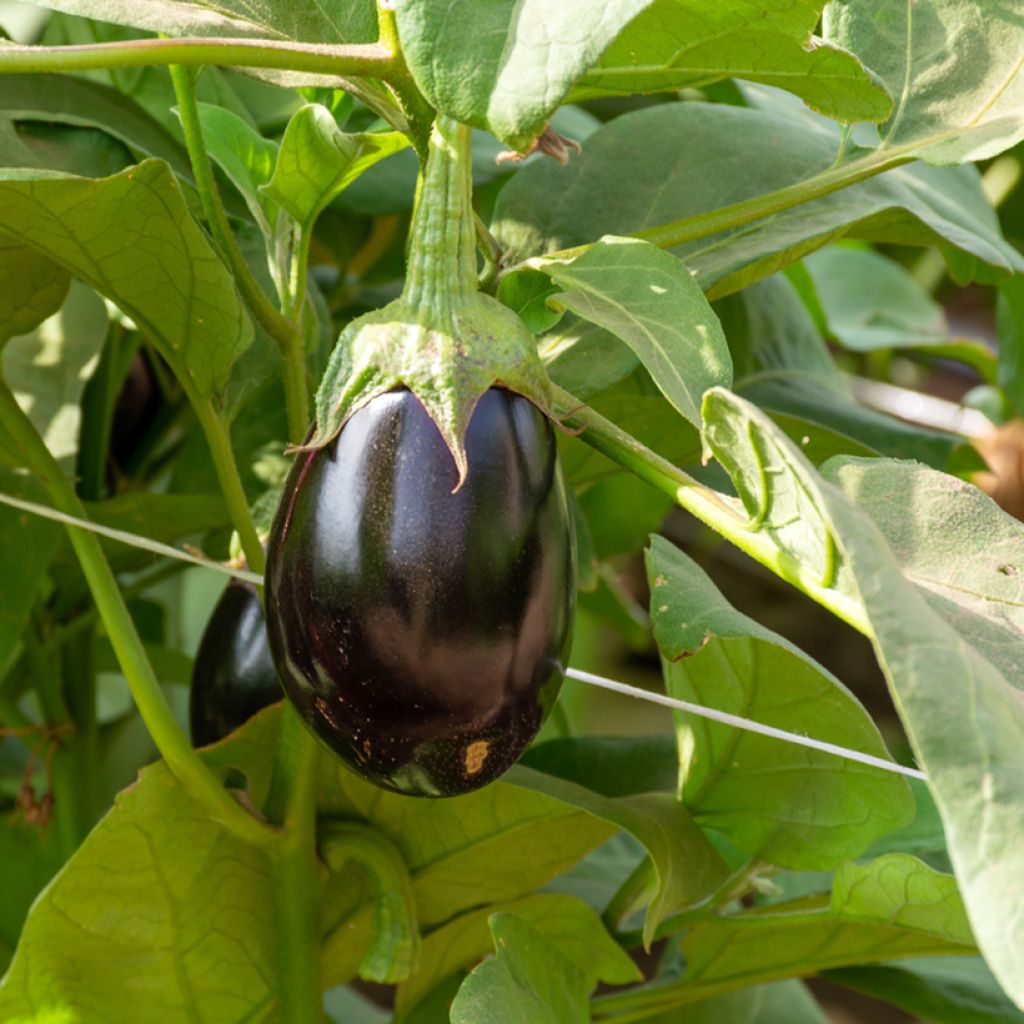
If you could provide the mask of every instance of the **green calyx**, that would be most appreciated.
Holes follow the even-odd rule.
[[[316,429],[304,449],[320,448],[333,441],[351,414],[380,394],[403,387],[414,393],[437,425],[456,462],[460,487],[468,471],[464,437],[478,399],[493,385],[524,395],[550,416],[552,387],[539,358],[533,336],[514,313],[477,289],[476,246],[472,207],[471,129],[441,115],[435,123],[411,230],[408,273],[402,295],[390,304],[353,321],[342,331],[316,396]]]

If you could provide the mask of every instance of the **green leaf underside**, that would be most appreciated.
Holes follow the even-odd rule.
[[[651,244],[633,239],[607,236],[570,262],[546,261],[542,268],[562,290],[548,300],[607,330],[623,340],[645,366],[669,402],[695,426],[700,426],[700,403],[703,393],[713,385],[732,386],[732,364],[722,327],[693,278],[679,261]]]
[[[839,135],[810,114],[786,105],[770,110],[681,102],[650,108],[618,117],[588,138],[585,151],[563,168],[549,162],[524,168],[501,192],[492,228],[509,252],[508,261],[588,243],[606,234],[624,235],[762,195],[825,170],[833,163]],[[683,258],[703,289],[713,296],[727,294],[767,275],[832,240],[845,236],[914,244],[950,244],[1000,268],[1020,267],[1021,259],[1001,237],[995,215],[982,194],[974,168],[936,168],[918,164],[894,170],[746,226],[676,246],[672,251]],[[753,153],[759,173],[750,174]]]
[[[1024,729],[1024,708],[1020,702],[1019,627],[1011,648],[1000,642],[1010,614],[1003,602],[965,598],[971,614],[950,610],[945,618],[915,584],[911,565],[907,577],[872,519],[814,472],[759,410],[717,389],[705,398],[706,441],[731,472],[749,511],[758,510],[764,527],[780,547],[811,566],[821,565],[822,554],[834,544],[838,563],[831,574],[838,590],[855,597],[864,609],[878,656],[914,750],[927,775],[945,824],[949,850],[981,945],[1000,982],[1019,1002],[1024,995],[1023,895],[1018,884],[1024,864],[1019,831],[1024,814],[1019,789],[1024,763],[1019,737]],[[887,495],[910,525],[924,523],[922,503],[905,504],[911,489],[904,484],[903,493]],[[959,570],[950,563],[948,577],[959,588]],[[801,529],[791,533],[792,515],[801,515]],[[990,500],[968,491],[971,504]],[[998,564],[986,565],[992,576],[1001,575]],[[957,565],[966,546],[957,547]],[[878,462],[883,473],[892,465]],[[842,478],[842,462],[834,471]]]
[[[424,940],[421,953],[422,969],[399,987],[395,1008],[400,1015],[416,1004],[439,984],[466,964],[480,960],[491,951],[492,944],[487,922],[492,913],[509,913],[526,922],[549,942],[582,973],[591,988],[600,980],[613,984],[627,984],[641,980],[642,976],[632,960],[609,936],[595,911],[578,899],[562,894],[538,893],[513,901],[471,911],[438,928]]]
[[[489,130],[512,149],[523,150],[533,141],[568,94],[574,82],[588,70],[628,22],[651,4],[652,0],[622,0],[597,7],[589,0],[561,0],[556,6],[541,0],[404,0],[396,9],[399,33],[407,63],[421,90],[436,109],[460,121]]]
[[[852,50],[885,81],[896,100],[895,110],[880,131],[887,146],[913,145],[924,158],[941,164],[993,157],[1024,138],[1024,28],[1015,5],[983,0],[931,0],[926,4],[908,2],[895,5],[884,0],[839,0],[828,5],[825,20],[826,37]]]
[[[190,378],[200,397],[216,397],[227,385],[232,365],[252,341],[253,331],[228,271],[189,212],[179,188],[166,163],[150,159],[110,178],[92,179],[52,176],[36,178],[10,171],[0,173],[0,203],[4,211],[4,230],[50,257],[119,305],[160,348],[163,355]]]
[[[878,121],[888,117],[894,104],[881,82],[850,53],[812,37],[823,5],[822,0],[802,0],[798,2],[731,0],[708,5],[697,0],[658,0],[626,27],[597,64],[584,75],[572,92],[572,99],[662,91],[704,86],[731,76],[789,90],[821,113],[840,121]]]
[[[682,800],[701,825],[718,830],[749,856],[791,869],[826,869],[863,854],[873,841],[909,822],[915,807],[906,780],[880,770],[680,713],[677,726],[682,766]],[[672,696],[886,758],[885,746],[870,716],[837,679],[788,642],[731,607],[699,566],[661,537],[652,537],[647,557],[653,629],[664,659],[667,689]]]

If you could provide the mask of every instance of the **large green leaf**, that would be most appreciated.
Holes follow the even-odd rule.
[[[716,385],[731,386],[732,368],[728,347],[718,320],[693,278],[679,261],[649,243],[633,239],[607,236],[571,261],[542,261],[542,268],[562,290],[548,299],[548,303],[566,308],[618,336],[632,349],[671,404],[694,425],[700,426],[700,403],[705,390]]]
[[[595,64],[609,44],[631,19],[650,5],[653,0],[620,0],[595,6],[591,0],[561,0],[555,5],[542,0],[405,0],[397,6],[398,27],[404,54],[419,87],[438,110],[466,123],[485,128],[515,149],[525,149],[541,131],[569,92],[574,82]]]
[[[1024,73],[1020,57],[1024,46],[1024,28],[1017,5],[999,0],[931,0],[927,3],[908,3],[895,6],[886,0],[834,0],[825,10],[825,36],[854,51],[885,80],[897,101],[893,114],[881,129],[885,147],[905,147],[928,160],[944,164],[993,157],[1024,138]]]
[[[0,233],[0,345],[12,336],[29,332],[58,310],[64,302],[70,283],[70,276],[66,270],[42,254],[14,238]]]
[[[1024,706],[1021,702],[1019,579],[1020,526],[996,510],[988,499],[957,481],[914,467],[917,478],[880,463],[889,489],[870,512],[898,541],[903,536],[909,545],[897,561],[873,519],[821,478],[760,411],[723,391],[711,391],[705,401],[706,440],[715,455],[728,466],[748,512],[784,553],[837,592],[838,601],[853,601],[862,611],[914,751],[926,773],[946,827],[948,846],[982,949],[1004,987],[1019,1003],[1024,1001],[1024,897],[1017,882],[1024,868],[1020,829],[1024,808],[1019,782],[1024,773]],[[868,493],[855,463],[839,462],[831,471],[860,502]],[[914,538],[928,534],[927,512],[945,501],[947,533],[932,533],[933,555]],[[914,573],[915,551],[925,572],[939,572],[937,579]],[[974,541],[988,540],[981,563]],[[799,529],[793,529],[793,514],[800,515]]]
[[[150,160],[108,178],[95,179],[6,171],[0,174],[0,203],[4,211],[4,231],[49,256],[119,305],[160,348],[163,355],[189,378],[199,397],[219,396],[227,386],[232,366],[253,339],[253,330],[229,272],[190,213],[173,174],[164,161]]]
[[[915,805],[905,781],[889,772],[680,713],[677,726],[682,767],[681,797],[700,825],[719,831],[749,856],[792,869],[826,869],[864,853],[873,841],[910,821]],[[731,607],[698,565],[663,538],[654,536],[647,554],[652,624],[664,660],[667,690],[673,696],[885,758],[887,752],[872,718],[838,680],[793,645]]]
[[[826,969],[906,957],[966,954],[973,951],[973,939],[953,877],[938,872],[909,856],[894,853],[867,864],[847,864],[836,871],[831,895],[809,897],[695,923],[682,937],[682,951],[687,966],[681,980],[652,987],[649,993],[652,1009],[688,1005],[709,996],[776,979],[810,976]],[[594,1020],[614,1019],[617,995],[596,999]],[[637,993],[630,993],[631,1005],[636,1005]]]
[[[641,980],[642,976],[632,960],[609,936],[596,912],[580,900],[563,894],[539,893],[514,901],[471,911],[445,924],[424,939],[420,953],[421,968],[399,987],[395,1008],[400,1015],[413,1006],[440,983],[460,969],[481,960],[492,948],[488,919],[492,913],[510,913],[530,924],[582,972],[591,987],[600,980],[616,984],[625,984]]]
[[[494,229],[513,260],[591,242],[605,234],[624,235],[752,198],[791,185],[826,169],[835,161],[839,132],[795,105],[775,105],[773,110],[693,103],[655,106],[619,117],[588,138],[585,152],[562,168],[552,161],[522,169],[502,192],[495,212]],[[674,248],[710,295],[726,294],[768,274],[833,239],[850,236],[917,244],[941,243],[958,247],[997,267],[1021,266],[1021,258],[1001,237],[995,215],[982,194],[976,171],[914,165],[894,170],[776,214],[766,220],[684,244]]]
[[[813,108],[840,121],[882,120],[890,114],[893,102],[880,82],[852,54],[812,37],[824,0],[760,0],[721,0],[711,6],[698,0],[656,0],[619,35],[597,66],[586,73],[572,92],[573,98],[662,91],[704,86],[729,76],[776,86],[798,95]]]

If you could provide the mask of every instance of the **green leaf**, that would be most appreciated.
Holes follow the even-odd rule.
[[[717,318],[687,269],[677,259],[645,241],[607,236],[570,261],[541,261],[540,266],[563,291],[548,300],[614,333],[634,351],[670,403],[694,425],[700,426],[700,404],[703,393],[713,385],[731,386],[732,368],[728,347]]]
[[[65,300],[70,283],[70,276],[67,271],[42,254],[17,240],[0,232],[0,346],[12,336],[29,332],[58,310]]]
[[[580,900],[564,894],[540,893],[519,900],[471,911],[443,925],[424,940],[421,950],[422,968],[398,988],[396,1010],[400,1016],[414,1006],[430,991],[461,968],[483,959],[492,949],[487,919],[493,914],[510,914],[527,923],[549,942],[580,971],[591,988],[602,980],[612,984],[627,984],[641,980],[642,976],[633,961],[609,936],[596,912]]]
[[[905,780],[885,771],[680,713],[676,720],[682,766],[681,797],[700,825],[717,831],[751,857],[791,869],[827,869],[863,853],[873,841],[907,823],[913,815],[913,801]],[[885,758],[888,752],[871,717],[838,680],[793,645],[731,607],[700,567],[666,540],[654,536],[647,554],[652,623],[665,668],[667,691],[672,696]]]
[[[834,983],[899,1007],[919,1018],[938,1024],[1018,1024],[1024,1020],[1024,1015],[1003,993],[981,957],[943,957],[915,959],[896,963],[844,968],[826,972],[824,976]]]
[[[998,343],[998,383],[1011,407],[1018,415],[1024,414],[1024,275],[1015,275],[1000,284],[997,309]]]
[[[1024,45],[1024,27],[1014,6],[986,0],[932,0],[927,4],[905,4],[896,9],[884,0],[835,0],[825,11],[825,37],[853,51],[882,77],[898,100],[891,117],[880,129],[885,146],[905,148],[934,163],[950,163],[991,158],[1024,138],[1024,77],[1019,56]]]
[[[839,143],[838,129],[795,104],[774,103],[771,110],[687,102],[655,106],[618,117],[588,138],[585,151],[563,168],[550,161],[528,167],[516,174],[499,196],[492,228],[508,251],[508,262],[594,241],[605,234],[625,235],[763,195],[825,171],[833,162]],[[974,168],[940,168],[910,164],[744,226],[677,246],[672,251],[683,258],[703,289],[713,297],[735,291],[839,237],[860,237],[911,244],[948,244],[964,250],[999,268],[1020,267],[1022,258],[1002,239],[995,215],[982,193]],[[700,139],[701,144],[679,148],[678,139]]]
[[[837,597],[860,606],[913,749],[927,775],[945,825],[950,856],[964,891],[981,945],[998,978],[1013,998],[1024,999],[1024,914],[1016,882],[1024,868],[1019,832],[1024,809],[1018,780],[1024,775],[1024,711],[1020,699],[1019,559],[1021,527],[973,488],[923,468],[880,462],[876,473],[865,472],[873,465],[843,459],[825,471],[871,510],[871,518],[815,473],[760,412],[722,391],[711,391],[705,401],[706,440],[718,458],[725,460],[748,510],[788,556],[804,564],[838,592]],[[891,552],[880,526],[903,548],[898,558]],[[802,516],[800,530],[790,529],[793,514]],[[927,517],[942,512],[934,532]],[[886,489],[871,502],[872,484]]]
[[[451,1008],[451,1024],[587,1024],[590,1018],[587,1003],[589,992],[586,976],[556,946],[518,916],[508,913],[496,913],[489,920],[497,957],[478,966],[461,986]]]
[[[109,318],[105,305],[91,289],[74,281],[60,310],[45,320],[33,332],[9,340],[2,352],[3,376],[53,454],[68,473],[72,470],[78,449],[81,415],[80,400],[86,384],[93,373],[107,334]]]
[[[104,132],[95,129],[74,127],[64,125],[29,122],[16,123],[0,115],[0,168],[37,168],[50,177],[57,171],[91,177],[99,177],[116,173],[132,163],[132,156],[124,145]]]
[[[0,176],[0,203],[4,211],[4,231],[41,251],[119,305],[160,348],[162,356],[189,376],[200,397],[218,396],[227,385],[233,363],[252,341],[253,331],[229,272],[190,213],[170,169],[163,161],[149,160],[112,177],[96,179],[55,176],[35,177],[8,170]]]
[[[839,121],[880,121],[889,115],[894,104],[882,84],[855,56],[812,36],[824,0],[802,0],[796,3],[765,2],[752,5],[748,0],[728,0],[710,6],[697,0],[662,0],[651,5],[620,34],[597,66],[586,73],[571,94],[573,99],[679,90],[690,87],[702,87],[725,78],[738,78],[783,88],[802,98],[812,108]]]
[[[804,260],[832,336],[845,347],[860,352],[891,348],[921,349],[924,354],[957,359],[975,367],[987,379],[994,382],[996,358],[984,341],[952,337],[942,308],[900,264],[872,250],[841,247],[828,247],[811,255]]]
[[[829,1019],[804,985],[795,979],[736,990],[689,1005],[685,1012],[685,1024],[829,1024]],[[641,1024],[680,1024],[680,1016],[675,1010],[643,1018]]]
[[[262,191],[282,207],[307,231],[327,204],[374,163],[410,145],[408,139],[399,132],[386,132],[349,134],[341,131],[330,111],[319,104],[307,104],[293,115],[283,136],[272,178]]]
[[[0,828],[0,861],[4,866],[4,884],[0,889],[0,970],[6,970],[7,960],[14,949],[32,901],[60,867],[60,848],[51,832],[45,835],[40,828],[22,823],[5,821]]]
[[[507,776],[509,782],[552,797],[625,829],[643,844],[651,858],[656,878],[656,890],[644,922],[644,944],[649,946],[660,923],[667,917],[702,902],[719,889],[729,875],[726,865],[695,822],[674,796],[663,792],[639,791],[624,796],[618,788],[610,789],[616,795],[608,796],[603,791],[600,776],[593,772],[575,778],[575,773],[581,761],[566,764],[568,771],[565,778],[521,765],[515,766]]]
[[[614,335],[595,324],[568,317],[557,329],[540,339],[538,349],[551,380],[582,401],[586,401],[613,386],[631,374],[638,367],[638,360],[634,352]]]
[[[649,989],[651,1009],[681,1006],[763,981],[812,975],[826,969],[908,957],[965,954],[973,951],[973,939],[953,877],[935,871],[910,856],[893,854],[864,865],[848,864],[836,871],[831,896],[813,896],[695,923],[684,935],[681,948],[687,967],[681,980]],[[636,992],[596,999],[594,1006],[601,1018],[612,1012],[617,999],[630,999],[630,1007],[638,1004]]]
[[[144,156],[165,159],[180,178],[192,181],[192,172],[186,150],[173,136],[130,97],[104,84],[77,76],[56,74],[38,75],[6,75],[0,76],[0,113],[15,121],[47,122],[99,129]]]
[[[206,147],[210,156],[221,168],[240,193],[254,219],[267,238],[272,238],[277,211],[276,207],[261,191],[261,187],[271,180],[278,153],[278,145],[262,136],[254,127],[233,112],[212,104],[201,102],[197,104]]]
[[[653,0],[619,0],[596,11],[588,0],[563,0],[554,6],[539,0],[405,0],[395,10],[403,51],[417,85],[436,109],[458,120],[488,130],[514,149],[525,150],[566,98],[574,82],[597,62],[604,50],[635,15],[647,8]]]

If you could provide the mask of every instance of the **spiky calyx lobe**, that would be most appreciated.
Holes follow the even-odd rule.
[[[341,333],[316,397],[316,430],[304,449],[322,448],[334,439],[350,415],[379,395],[403,387],[414,393],[436,424],[455,461],[460,488],[468,469],[464,438],[472,413],[484,392],[496,385],[526,397],[547,414],[551,407],[551,386],[538,355],[534,339],[517,315],[477,288],[476,246],[472,204],[471,128],[440,115],[434,126],[411,229],[407,278],[401,296],[390,304],[353,321]]]

